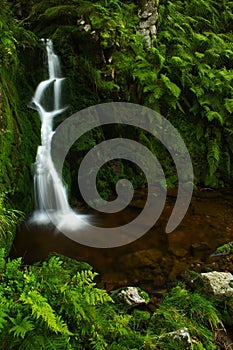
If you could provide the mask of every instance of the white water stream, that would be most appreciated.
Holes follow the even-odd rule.
[[[67,108],[62,108],[61,103],[61,90],[64,79],[61,75],[61,71],[58,56],[54,53],[52,40],[47,39],[42,39],[46,48],[47,54],[49,78],[39,84],[35,92],[32,102],[39,114],[41,121],[41,144],[38,148],[36,159],[34,166],[34,182],[35,204],[35,209],[30,222],[41,224],[47,224],[51,222],[59,229],[66,227],[75,230],[81,227],[85,226],[86,222],[83,215],[79,215],[72,210],[68,202],[67,193],[65,186],[56,171],[51,156],[51,141],[54,133],[53,128],[53,118],[64,112]],[[49,96],[52,96],[52,110],[48,111],[45,106]]]

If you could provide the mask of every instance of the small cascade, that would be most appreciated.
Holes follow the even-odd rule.
[[[34,166],[34,182],[35,204],[35,210],[30,221],[31,223],[46,224],[51,222],[59,229],[66,225],[71,226],[75,230],[85,225],[84,217],[75,213],[69,205],[67,195],[66,189],[56,170],[51,157],[51,141],[54,133],[53,128],[53,118],[64,112],[67,108],[62,108],[61,103],[61,92],[64,79],[61,75],[61,70],[58,56],[54,53],[52,40],[46,39],[42,39],[47,51],[48,69],[49,76],[47,80],[40,82],[35,92],[32,102],[33,105],[38,112],[41,120],[41,144],[38,148],[36,159]],[[52,96],[53,101],[50,100],[51,110],[47,111],[48,97]]]

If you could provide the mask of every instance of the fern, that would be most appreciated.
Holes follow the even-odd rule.
[[[215,111],[207,111],[206,115],[208,120],[211,121],[213,121],[215,119],[219,121],[222,126],[224,123],[222,116],[217,112]]]
[[[1,239],[6,238],[7,233],[9,235],[13,234],[14,228],[16,224],[16,223],[20,223],[24,216],[23,213],[17,210],[13,209],[9,209],[8,206],[9,206],[7,202],[6,195],[2,193],[0,193],[0,235]]]
[[[0,303],[0,331],[2,331],[6,326],[8,321],[7,320],[7,319],[9,315],[9,308],[7,307],[7,303],[6,301],[0,293],[1,297],[1,299],[2,299]]]
[[[220,151],[219,145],[216,140],[209,140],[208,143],[208,151],[207,158],[210,170],[210,176],[212,177],[215,173],[218,167],[218,166],[220,159],[221,152]]]
[[[13,331],[14,336],[17,337],[24,338],[27,332],[28,332],[32,331],[35,327],[35,326],[32,321],[30,321],[29,317],[22,318],[22,316],[23,315],[19,314],[15,317],[17,318],[10,318],[10,320],[14,325],[14,326],[10,328],[9,332],[12,333]]]
[[[38,335],[34,333],[29,334],[31,335],[26,335],[24,339],[15,339],[12,345],[9,349],[20,350],[28,350],[32,349],[39,350],[46,350],[45,346],[45,337],[42,335]]]
[[[3,270],[4,272],[6,262],[5,259],[5,250],[4,248],[0,248],[0,274],[2,274]]]
[[[47,301],[46,298],[36,291],[32,291],[25,295],[24,293],[20,296],[20,300],[31,307],[32,311],[32,314],[36,319],[41,318],[50,329],[57,333],[58,332],[65,334],[71,335],[72,334],[68,329],[67,325],[63,322],[59,316],[56,316],[54,311]]]
[[[171,331],[183,326],[189,327],[189,333],[208,348],[213,343],[212,330],[222,325],[219,314],[214,306],[208,301],[196,293],[192,294],[183,287],[178,286],[165,296],[162,304],[152,317],[149,312],[134,310],[128,314],[123,310],[122,306],[114,304],[106,291],[96,288],[94,280],[96,273],[92,272],[84,263],[84,270],[80,271],[73,276],[70,271],[76,262],[64,257],[55,255],[42,263],[37,263],[30,267],[22,268],[19,264],[19,260],[8,262],[8,271],[3,273],[0,288],[1,303],[0,314],[0,349],[19,350],[69,350],[136,349],[153,349],[157,346],[163,347],[166,342],[171,345],[165,334],[166,327]],[[16,272],[16,265],[23,274],[23,280],[20,274]],[[66,282],[64,284],[60,269],[64,272]],[[54,271],[58,271],[57,280],[54,275]],[[219,136],[214,129],[218,141]],[[13,269],[16,273],[14,277],[12,273]],[[53,280],[53,287],[49,284]],[[43,283],[46,278],[48,283]]]
[[[232,99],[226,98],[225,101],[224,105],[229,113],[233,113],[233,97]]]
[[[177,98],[178,98],[181,92],[180,88],[175,84],[172,82],[171,82],[169,78],[163,74],[161,74],[161,78],[163,82],[166,87],[172,94],[174,96]]]

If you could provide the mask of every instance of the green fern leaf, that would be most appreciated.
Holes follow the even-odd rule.
[[[229,113],[233,113],[233,99],[226,98],[224,101],[225,101],[224,105],[227,110]]]
[[[224,122],[222,117],[218,112],[214,111],[208,111],[207,110],[206,115],[209,121],[211,121],[215,119],[219,121],[222,126]]]
[[[194,94],[198,97],[200,97],[204,95],[204,89],[200,86],[194,86],[189,89],[193,92],[194,92]]]
[[[161,53],[161,51],[154,47],[152,49],[153,55],[154,53],[153,60],[155,60],[155,62],[156,68],[161,69],[163,66],[166,59],[165,58]]]
[[[161,73],[161,78],[164,84],[167,88],[172,94],[174,96],[177,98],[178,98],[181,92],[181,90],[175,83],[171,82],[171,81],[166,75],[162,74]]]
[[[2,298],[0,305],[0,330],[4,329],[5,326],[7,322],[7,317],[9,317],[8,313],[9,311],[9,309],[7,303],[1,295],[1,300]]]
[[[24,338],[27,332],[32,331],[35,327],[35,326],[29,319],[29,317],[22,318],[22,317],[19,313],[15,319],[11,318],[10,319],[14,326],[10,328],[9,332],[12,333],[13,331],[14,336],[17,337]]]
[[[46,335],[38,335],[31,333],[33,334],[27,334],[24,339],[20,339],[20,342],[17,343],[18,347],[15,346],[14,349],[25,350],[47,350],[44,346]]]
[[[49,328],[55,332],[59,332],[63,334],[67,334],[71,335],[72,334],[68,329],[67,325],[63,322],[62,321],[60,317],[55,315],[55,313],[51,306],[48,304],[47,299],[42,296],[41,294],[36,291],[30,291],[27,295],[24,293],[21,295],[20,300],[31,307],[32,311],[32,315],[37,319],[41,317],[47,326]]]
[[[20,268],[22,264],[22,257],[15,259],[6,263],[5,272],[5,276],[10,279],[12,278],[16,278],[16,276],[21,277],[23,276],[23,272],[20,269]]]
[[[196,135],[197,142],[198,141],[203,137],[204,133],[204,129],[203,124],[199,123],[198,122],[197,127],[195,131]]]
[[[0,250],[0,273],[2,273],[4,271],[6,262],[5,257],[5,250],[6,249],[2,248]]]
[[[207,159],[209,166],[210,176],[212,177],[215,173],[218,167],[220,159],[221,153],[220,148],[218,143],[215,139],[213,140],[209,140],[208,143],[208,150]]]

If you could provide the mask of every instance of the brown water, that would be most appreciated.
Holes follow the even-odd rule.
[[[86,261],[94,266],[94,270],[100,273],[100,284],[109,290],[123,285],[139,285],[146,290],[162,288],[168,280],[172,280],[185,270],[192,268],[193,263],[203,262],[221,245],[233,240],[233,191],[225,191],[199,190],[194,193],[190,207],[185,217],[177,229],[169,234],[165,234],[165,228],[176,199],[176,191],[170,190],[168,195],[165,207],[160,218],[154,227],[142,237],[133,243],[120,247],[108,249],[93,248],[81,245],[69,239],[61,233],[56,233],[53,227],[30,227],[25,223],[18,229],[10,257],[23,256],[26,265],[45,258],[51,252],[57,252],[81,261]],[[117,227],[129,222],[138,215],[144,205],[146,197],[146,190],[135,191],[134,198],[130,205],[122,212],[118,214],[98,214],[98,221],[100,226],[109,227]]]

